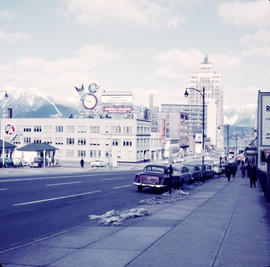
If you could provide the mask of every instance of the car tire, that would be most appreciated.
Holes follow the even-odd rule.
[[[138,192],[142,192],[143,190],[143,186],[139,185],[137,186]]]

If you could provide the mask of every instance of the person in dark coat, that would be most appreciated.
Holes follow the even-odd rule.
[[[231,171],[231,167],[228,163],[225,168],[225,174],[228,180],[229,181],[230,181],[232,170]]]
[[[234,178],[235,176],[237,171],[237,167],[236,163],[232,163],[231,168],[231,173]]]
[[[250,184],[251,189],[253,186],[256,187],[257,173],[257,169],[254,163],[251,163],[249,172]]]
[[[80,162],[81,168],[85,167],[84,166],[84,162],[83,157]]]
[[[244,163],[244,162],[243,160],[240,168],[242,176],[242,178],[245,178],[246,171],[246,167]]]

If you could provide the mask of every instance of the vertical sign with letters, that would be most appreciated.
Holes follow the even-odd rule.
[[[268,94],[261,94],[261,146],[270,146],[270,95]]]

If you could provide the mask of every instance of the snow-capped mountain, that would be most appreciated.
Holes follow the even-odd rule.
[[[7,108],[12,108],[14,118],[37,118],[60,117],[68,117],[72,114],[77,114],[79,111],[79,103],[78,99],[71,102],[65,100],[64,104],[53,96],[43,94],[34,89],[20,90],[15,90],[9,89],[8,92],[9,97],[6,100],[3,93],[0,96],[0,102],[2,109],[0,109],[0,116],[2,117],[4,107],[6,113]],[[255,128],[256,109],[256,105],[245,105],[237,108],[233,107],[224,106],[224,124],[228,124],[233,126],[248,127]]]
[[[242,127],[250,127],[255,128],[255,124],[257,113],[257,106],[254,104],[250,104],[248,105],[237,107],[232,107],[224,106],[224,124],[227,124]]]
[[[78,110],[75,103],[69,103],[69,105],[64,105],[62,104],[51,96],[49,96],[40,93],[35,90],[31,89],[25,90],[10,90],[9,88],[8,95],[8,99],[3,95],[0,96],[0,101],[2,108],[0,112],[2,118],[3,112],[7,112],[7,108],[12,108],[13,116],[15,118],[37,118],[60,117],[67,117],[71,114],[77,114]]]

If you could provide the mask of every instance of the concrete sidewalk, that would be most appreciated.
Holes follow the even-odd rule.
[[[253,267],[270,266],[270,205],[264,201],[264,197],[259,184],[257,188],[249,188],[249,180],[237,177],[228,182],[222,177],[211,180],[200,186],[194,188],[188,197],[183,200],[166,204],[142,206],[150,211],[150,216],[131,220],[120,226],[101,226],[91,223],[77,227],[68,231],[13,249],[0,253],[0,263],[4,266],[13,267],[17,266],[84,267],[95,266],[173,266],[196,267],[200,266]]]

